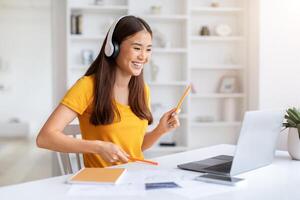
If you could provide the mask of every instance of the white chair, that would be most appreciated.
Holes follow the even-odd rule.
[[[79,170],[83,167],[83,161],[82,154],[78,153],[68,153],[56,152],[60,169],[62,175],[70,174],[75,172]],[[70,124],[65,127],[64,132],[66,135],[71,136],[75,138],[79,138],[81,137],[79,125],[75,124]]]

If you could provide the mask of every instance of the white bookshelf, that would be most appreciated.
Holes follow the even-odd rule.
[[[210,65],[204,65],[206,64],[202,65],[192,66],[189,68],[192,70],[243,70],[245,67],[241,65],[227,64],[228,65],[224,64]]]
[[[89,35],[71,35],[70,38],[71,40],[76,41],[92,40],[104,40],[105,36],[106,35],[93,35],[95,36]]]
[[[97,55],[111,22],[122,15],[130,14],[138,16],[144,19],[150,24],[154,35],[158,32],[165,34],[165,38],[169,43],[165,47],[153,46],[152,60],[159,69],[155,80],[150,76],[152,68],[150,64],[145,67],[144,71],[145,79],[150,87],[151,95],[152,110],[154,117],[154,124],[157,124],[162,113],[174,107],[188,84],[193,83],[195,91],[186,98],[180,116],[181,127],[160,141],[173,140],[178,144],[174,147],[156,146],[146,152],[148,156],[154,155],[161,155],[219,143],[235,143],[241,124],[243,113],[247,108],[248,94],[247,87],[248,57],[247,53],[248,37],[247,25],[248,21],[247,0],[227,0],[219,1],[219,7],[210,7],[210,0],[149,0],[145,1],[135,0],[105,0],[103,5],[93,5],[94,0],[64,0],[59,2],[62,6],[60,13],[65,19],[64,29],[58,34],[61,42],[59,44],[60,56],[65,55],[59,59],[61,66],[56,72],[63,87],[60,87],[56,96],[61,97],[70,86],[87,70],[88,66],[82,64],[80,58],[82,49],[90,49]],[[236,77],[238,81],[238,90],[231,93],[222,93],[218,91],[218,86],[222,77],[227,75]],[[72,14],[80,14],[83,18],[83,33],[79,35],[71,35],[70,30],[70,18]],[[228,36],[217,36],[214,29],[219,24],[228,24],[233,32]],[[223,107],[228,105],[234,107],[235,119],[225,120],[223,116],[225,112],[231,112]],[[209,26],[210,36],[200,36],[199,32],[202,26]],[[153,6],[161,6],[160,14],[151,14],[151,8]],[[196,121],[197,117],[209,118],[209,121]]]
[[[225,36],[227,37],[223,36],[224,37],[220,36],[191,36],[191,40],[194,41],[200,41],[198,42],[205,41],[213,41],[218,42],[218,41],[220,42],[225,41],[223,42],[228,41],[240,41],[244,40],[244,37],[238,36]]]
[[[139,16],[146,20],[156,20],[165,21],[163,20],[170,21],[174,21],[174,22],[183,20],[187,20],[187,15],[141,15]]]
[[[245,94],[241,93],[204,93],[202,94],[191,94],[191,98],[195,99],[200,98],[244,98],[245,96]]]
[[[147,82],[149,86],[159,86],[157,87],[164,86],[184,86],[188,85],[188,82],[184,81],[176,81],[160,82],[156,82],[158,81],[153,82],[149,81],[150,82]]]
[[[128,6],[120,5],[104,5],[106,6],[100,5],[87,5],[81,4],[83,5],[70,5],[69,8],[73,11],[93,11],[106,12],[123,11],[127,12],[128,10]]]
[[[187,53],[187,49],[185,48],[153,48],[153,52],[154,54],[157,53]]]
[[[245,11],[244,10],[243,8],[235,7],[224,7],[222,8],[218,7],[220,8],[206,7],[193,7],[192,9],[191,7],[191,12],[200,13],[214,13],[212,14],[221,13],[219,14],[228,13],[233,13]]]
[[[217,127],[232,126],[240,126],[241,124],[241,122],[224,122],[220,121],[222,122],[195,122],[191,123],[191,126],[198,127]]]
[[[190,21],[189,26],[189,62],[189,79],[195,86],[196,93],[190,95],[189,100],[189,111],[190,121],[188,139],[188,147],[200,147],[218,143],[220,140],[229,143],[235,143],[240,129],[243,114],[246,109],[247,101],[248,97],[247,92],[247,39],[248,34],[247,29],[247,0],[229,0],[219,1],[220,7],[210,7],[212,1],[198,0],[189,0],[189,7]],[[238,89],[231,93],[222,93],[218,90],[221,78],[226,75],[238,78]],[[227,36],[219,36],[216,34],[215,27],[220,24],[225,24],[230,26],[232,30],[231,34]],[[210,31],[210,35],[199,35],[202,26],[207,26]],[[233,112],[227,120],[229,112]]]

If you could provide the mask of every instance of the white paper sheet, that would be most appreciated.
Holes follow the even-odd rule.
[[[119,184],[113,185],[90,185],[76,184],[72,185],[69,191],[68,190],[68,195],[75,196],[143,196],[150,192],[145,190],[145,183],[162,182],[174,182],[178,184],[182,188],[169,189],[165,191],[171,192],[184,197],[192,199],[197,198],[233,191],[242,188],[239,186],[227,186],[215,184],[206,183],[199,181],[195,181],[194,178],[199,175],[199,173],[181,170],[179,169],[147,169],[143,170],[127,170],[123,177],[121,179]]]
[[[72,185],[71,189],[68,191],[68,195],[73,196],[133,196],[131,195],[136,196],[144,195],[145,192],[143,184],[133,184],[127,183],[129,184],[109,185]]]
[[[193,199],[210,196],[233,191],[238,190],[239,190],[246,187],[247,185],[246,183],[240,184],[236,186],[230,186],[217,184],[211,183],[207,183],[199,181],[191,180],[185,180],[187,181],[182,181],[178,183],[182,188],[180,188],[176,190],[172,190],[168,191],[176,194],[180,195],[186,198]]]

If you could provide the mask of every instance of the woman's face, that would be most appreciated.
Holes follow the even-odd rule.
[[[145,30],[143,30],[129,37],[122,42],[120,46],[120,50],[119,54],[116,59],[116,64],[117,62],[118,67],[124,74],[132,76],[136,76],[140,75],[144,66],[149,60],[151,55],[152,45],[152,38],[150,34]]]

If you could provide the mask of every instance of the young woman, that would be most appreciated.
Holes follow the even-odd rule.
[[[36,140],[38,147],[45,148],[55,151],[64,152],[79,152],[84,154],[84,163],[86,167],[105,167],[130,161],[130,157],[143,158],[143,151],[149,148],[164,134],[180,126],[177,114],[174,109],[167,112],[162,116],[157,126],[153,131],[146,133],[147,127],[153,120],[150,110],[150,98],[148,86],[144,84],[143,73],[143,67],[149,60],[151,55],[152,41],[152,32],[148,24],[142,19],[132,16],[124,16],[117,20],[111,27],[103,44],[100,52],[83,77],[79,79],[67,93],[42,128]],[[82,136],[82,139],[77,139],[66,136],[63,132],[64,128],[76,117],[78,117]]]

